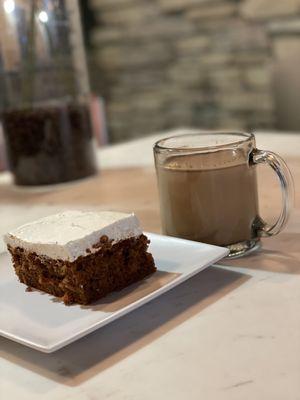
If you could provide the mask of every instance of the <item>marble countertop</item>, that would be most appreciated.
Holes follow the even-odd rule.
[[[166,294],[124,317],[53,354],[43,354],[0,337],[0,398],[60,400],[64,399],[81,400],[189,399],[203,399],[207,400],[230,399],[295,400],[300,399],[300,256],[300,213],[298,208],[285,231],[277,237],[269,239],[262,253],[239,260],[210,268]],[[98,152],[102,169],[143,166],[151,169],[153,164],[151,147],[154,141],[165,135],[161,134],[128,143],[109,147]],[[300,135],[263,133],[257,133],[257,146],[275,151],[292,160],[300,161]],[[50,205],[46,204],[34,207],[26,214],[24,205],[10,201],[1,201],[0,216],[1,220],[0,233],[30,218],[41,215]],[[8,174],[1,174],[0,179],[0,191],[9,181]],[[295,170],[299,177],[299,166]]]

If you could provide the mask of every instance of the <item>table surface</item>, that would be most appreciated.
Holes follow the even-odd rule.
[[[145,306],[53,354],[43,354],[0,337],[0,398],[35,399],[70,399],[74,400],[115,399],[187,399],[281,399],[295,400],[300,399],[300,218],[300,194],[296,186],[296,206],[286,230],[276,237],[263,240],[262,250],[242,259],[228,261],[210,268]],[[58,186],[49,191],[41,189],[22,189],[13,186],[7,174],[0,175],[0,233],[37,217],[68,208],[99,209],[114,209],[122,211],[134,211],[140,218],[146,231],[160,232],[160,226],[157,194],[151,147],[155,140],[169,134],[157,135],[125,144],[108,147],[99,152],[101,171],[98,176],[80,182]],[[286,158],[297,184],[300,178],[300,135],[263,133],[257,133],[257,146],[278,152]],[[259,168],[260,204],[261,214],[270,221],[280,206],[280,193],[277,180],[266,167]]]

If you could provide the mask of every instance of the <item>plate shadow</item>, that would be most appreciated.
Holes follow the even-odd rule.
[[[106,296],[95,303],[85,306],[81,306],[82,309],[89,309],[96,312],[98,311],[107,312],[116,312],[123,308],[128,306],[133,303],[140,300],[146,296],[158,290],[167,284],[171,282],[181,275],[180,273],[174,273],[158,270],[155,273],[138,282],[135,283],[119,291],[114,292]]]

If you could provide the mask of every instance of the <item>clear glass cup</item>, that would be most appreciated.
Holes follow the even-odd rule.
[[[294,188],[291,174],[285,162],[277,155],[269,151],[256,149],[255,136],[251,133],[214,131],[216,132],[200,132],[176,136],[164,139],[157,142],[154,147],[154,153],[160,200],[162,227],[164,234],[221,246],[227,246],[230,250],[230,257],[241,256],[258,247],[262,236],[272,236],[279,233],[283,229],[287,222],[294,198]],[[275,224],[270,225],[259,215],[258,194],[256,170],[259,163],[267,163],[277,174],[281,185],[283,202],[281,212]]]
[[[0,5],[0,116],[3,126],[9,164],[15,183],[22,185],[40,185],[53,184],[83,178],[96,173],[97,167],[94,151],[90,109],[90,89],[82,36],[79,9],[77,0],[49,0],[45,1],[3,0]]]

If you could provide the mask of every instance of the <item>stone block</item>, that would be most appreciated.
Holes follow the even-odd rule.
[[[218,128],[222,130],[225,129],[236,131],[241,131],[246,130],[248,124],[246,119],[238,115],[233,114],[235,113],[229,114],[225,114],[221,111],[221,112],[217,113],[216,118],[218,122]]]
[[[217,97],[218,103],[220,107],[225,110],[237,111],[250,110],[258,110],[268,112],[273,111],[274,107],[273,101],[270,93],[264,91],[260,93],[261,92],[252,92],[240,91],[236,92],[228,91],[228,93],[219,93]]]
[[[268,24],[267,27],[268,32],[273,35],[287,35],[285,34],[292,35],[297,35],[297,37],[300,33],[300,18],[292,18],[294,19],[281,20],[277,21],[273,21]]]
[[[127,26],[134,25],[138,25],[142,24],[146,22],[150,19],[159,18],[158,8],[153,5],[148,3],[145,4],[141,3],[139,6],[134,6],[129,8],[112,10],[108,11],[105,11],[98,13],[98,19],[106,25],[117,25],[115,26],[123,25]]]
[[[143,118],[139,118],[136,114],[132,114],[128,120],[118,121],[114,121],[112,117],[108,125],[110,137],[115,141],[127,140],[130,138],[145,136],[146,134],[150,134],[161,130],[164,122],[160,120],[153,117],[147,121]]]
[[[107,104],[106,109],[108,114],[116,115],[120,116],[121,115],[127,115],[131,112],[132,108],[130,104],[127,102],[123,101],[119,101],[113,102],[115,101],[111,101]]]
[[[246,22],[240,19],[236,19],[232,21],[218,30],[211,33],[212,42],[212,46],[216,49],[231,50],[236,52],[241,51],[252,51],[257,50],[267,52],[269,48],[270,44],[269,39],[265,31],[265,28],[259,24]]]
[[[205,55],[205,57],[199,57],[199,63],[203,66],[207,68],[222,67],[226,66],[227,65],[233,61],[233,55],[229,52],[215,52],[213,51]]]
[[[245,81],[248,86],[254,88],[261,88],[259,87],[265,88],[266,92],[270,88],[272,79],[272,70],[270,65],[261,66],[254,66],[250,68],[246,68],[243,72]]]
[[[250,51],[246,50],[242,52],[241,51],[234,54],[232,54],[232,58],[235,65],[246,66],[259,65],[267,63],[270,61],[270,54],[269,54],[264,51]]]
[[[233,90],[237,91],[238,90],[242,90],[242,71],[237,67],[228,65],[226,68],[218,69],[213,69],[208,71],[208,75],[210,83],[213,88],[218,91],[225,90],[229,90],[229,91]]]
[[[300,1],[298,0],[261,0],[246,0],[241,3],[240,8],[240,12],[243,17],[254,20],[267,19],[277,17],[282,17],[293,16],[300,13]]]
[[[192,125],[193,115],[193,109],[191,108],[185,107],[184,103],[182,102],[183,103],[178,102],[177,104],[170,104],[165,114],[166,118],[166,120],[173,128],[176,127],[181,127],[185,126],[187,127]]]
[[[140,93],[139,95],[135,95],[131,100],[131,103],[134,109],[141,109],[145,111],[145,112],[149,112],[150,110],[154,110],[156,111],[160,109],[164,104],[164,99],[160,94],[158,89],[157,92],[148,92]]]
[[[122,9],[127,7],[131,7],[135,5],[139,5],[141,4],[141,0],[89,0],[91,8],[95,10],[105,10],[118,9]]]
[[[158,3],[161,9],[166,12],[183,11],[187,9],[192,6],[196,6],[200,4],[202,4],[214,2],[219,0],[158,0]]]
[[[201,20],[214,19],[225,18],[230,17],[237,14],[238,8],[237,3],[230,2],[226,1],[218,2],[207,3],[201,4],[196,7],[192,8],[186,12],[187,18],[194,20]]]
[[[119,43],[123,41],[124,36],[124,32],[120,29],[117,27],[102,27],[95,29],[91,34],[91,41],[94,47],[101,45],[106,44],[108,44]]]
[[[134,87],[136,91],[137,90],[146,90],[154,87],[159,86],[165,81],[166,75],[165,70],[158,66],[156,70],[152,68],[150,70],[144,69],[140,71],[135,71],[134,73],[130,71],[124,71],[120,74],[118,74],[118,85],[130,88]]]
[[[197,59],[193,63],[193,59],[185,59],[184,61],[177,63],[170,67],[166,73],[168,78],[174,83],[180,85],[193,87],[202,84],[206,80],[207,76],[206,71],[201,69],[201,65],[199,65],[199,61]]]
[[[231,27],[232,26],[233,26],[238,17],[235,15],[233,16],[229,16],[225,18],[215,18],[195,19],[188,19],[195,27],[197,32],[199,32],[199,34],[205,35],[222,34],[226,34],[230,31]]]
[[[127,33],[130,38],[134,39],[147,40],[151,41],[152,40],[159,39],[167,40],[171,43],[175,40],[179,38],[183,38],[188,37],[195,32],[195,27],[188,21],[177,17],[167,18],[160,17],[153,20],[147,21],[142,28],[130,26]]]
[[[95,56],[100,65],[101,65],[104,69],[109,67],[113,68],[116,68],[120,64],[122,56],[122,52],[120,46],[107,46],[101,49],[97,49],[95,52]]]
[[[261,113],[259,110],[252,111],[232,112],[225,111],[221,109],[218,113],[217,116],[219,127],[220,129],[241,130],[251,131],[254,129],[268,129],[274,126],[274,115],[273,111]]]
[[[172,53],[170,48],[162,43],[156,42],[148,43],[143,46],[126,45],[122,46],[106,46],[96,52],[97,61],[105,68],[135,70],[140,68],[153,66],[157,68],[172,59]]]
[[[150,21],[144,21],[142,29],[139,24],[127,24],[126,27],[122,26],[114,25],[113,26],[109,25],[105,27],[102,26],[94,30],[92,34],[92,43],[97,46],[108,43],[125,43],[129,41],[143,42],[157,40],[167,40],[171,43],[179,38],[185,38],[195,34],[195,28],[191,22],[187,20],[183,20],[177,17],[174,17],[166,19],[160,17]]]
[[[183,39],[179,40],[176,44],[176,48],[177,52],[181,55],[196,54],[204,51],[208,49],[211,41],[209,36],[208,35],[204,35],[198,34],[197,36],[193,36]]]

